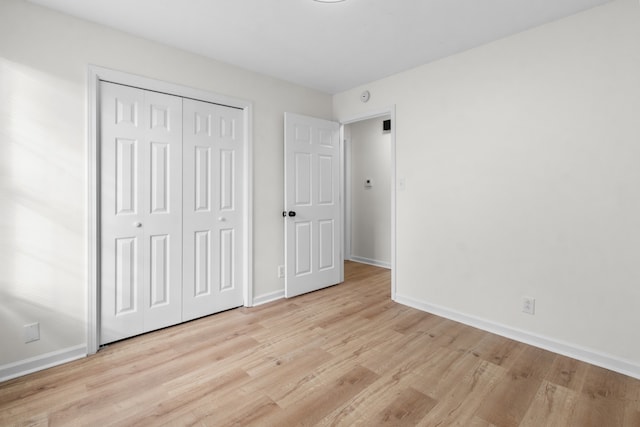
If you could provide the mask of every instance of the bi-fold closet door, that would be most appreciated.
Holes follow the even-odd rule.
[[[101,323],[100,344],[107,343],[242,305],[243,301],[242,278],[242,201],[243,127],[241,110],[107,82],[100,82],[100,236],[101,244],[100,267]]]
[[[244,208],[242,194],[244,128],[242,110],[190,99],[184,99],[184,169],[183,231],[184,235],[183,290],[183,321],[243,305],[242,268],[244,232],[242,224]]]

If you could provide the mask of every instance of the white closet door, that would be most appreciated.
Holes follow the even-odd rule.
[[[117,340],[180,322],[181,318],[181,248],[182,126],[182,100],[178,97],[150,92],[110,83],[102,82],[100,87],[101,105],[101,184],[101,344]]]
[[[145,101],[146,114],[149,120],[145,156],[143,163],[145,170],[143,185],[145,216],[143,224],[144,240],[146,247],[144,251],[145,290],[143,300],[146,311],[144,320],[145,332],[180,323],[182,319],[182,145],[183,122],[182,107],[182,98],[154,92],[145,91]]]
[[[242,244],[244,231],[242,225],[242,207],[243,145],[244,136],[243,114],[241,110],[184,98],[184,174],[183,247],[184,251],[183,276],[183,321],[189,320],[243,305]]]

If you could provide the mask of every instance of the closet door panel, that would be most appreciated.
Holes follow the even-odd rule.
[[[106,343],[144,332],[144,305],[143,301],[144,271],[142,267],[144,241],[143,228],[136,226],[142,223],[144,215],[142,191],[140,187],[143,176],[142,146],[145,140],[144,107],[144,91],[104,82],[101,85],[101,136],[100,140],[101,172],[101,329],[100,344]]]
[[[184,161],[186,173],[184,178],[183,245],[184,250],[183,277],[183,319],[188,320],[243,305],[241,261],[242,215],[242,188],[240,184],[242,175],[243,141],[242,111],[209,103],[184,99]],[[207,236],[205,245],[203,236]]]
[[[100,86],[101,104],[100,148],[101,164],[101,224],[100,228],[101,248],[101,344],[107,343],[181,322],[182,215],[182,98],[110,83],[102,82]]]
[[[155,92],[145,91],[145,123],[147,127],[145,134],[146,140],[144,145],[145,169],[142,188],[144,192],[144,220],[143,224],[145,248],[143,252],[144,256],[145,286],[143,300],[145,306],[144,327],[145,332],[180,323],[182,319],[182,147],[182,98]]]

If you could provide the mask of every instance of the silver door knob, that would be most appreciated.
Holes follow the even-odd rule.
[[[140,228],[142,227],[142,223],[140,222],[135,222],[133,225],[135,226],[133,227]]]
[[[226,221],[226,218],[221,216],[221,217],[218,218],[219,223],[220,222],[222,222]]]

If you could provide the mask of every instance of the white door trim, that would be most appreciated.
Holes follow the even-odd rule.
[[[396,108],[394,104],[388,107],[365,112],[339,120],[341,125],[340,130],[340,139],[344,144],[344,125],[379,117],[389,116],[392,122],[390,135],[391,139],[391,172],[391,258],[391,296],[392,300],[396,301],[396,194],[397,190],[396,179]],[[350,192],[347,187],[348,177],[343,178],[343,193],[346,199],[344,204],[345,210],[344,215],[344,250],[345,258],[351,257],[350,232],[351,234],[351,207]],[[343,174],[349,172],[345,162],[349,153],[346,153],[347,147],[342,155],[343,160],[342,170]]]
[[[212,93],[207,91],[113,70],[89,64],[87,84],[87,172],[87,187],[86,191],[87,207],[86,233],[88,237],[87,246],[87,298],[86,319],[87,353],[92,354],[98,350],[99,344],[100,318],[99,281],[100,267],[99,214],[100,210],[99,189],[100,166],[99,151],[99,84],[101,80],[179,96],[229,106],[243,110],[244,114],[244,185],[244,199],[245,212],[243,216],[243,224],[246,231],[243,243],[243,259],[244,277],[243,290],[245,306],[251,306],[253,300],[252,245],[253,241],[252,230],[253,219],[252,194],[253,171],[252,152],[252,101]]]

